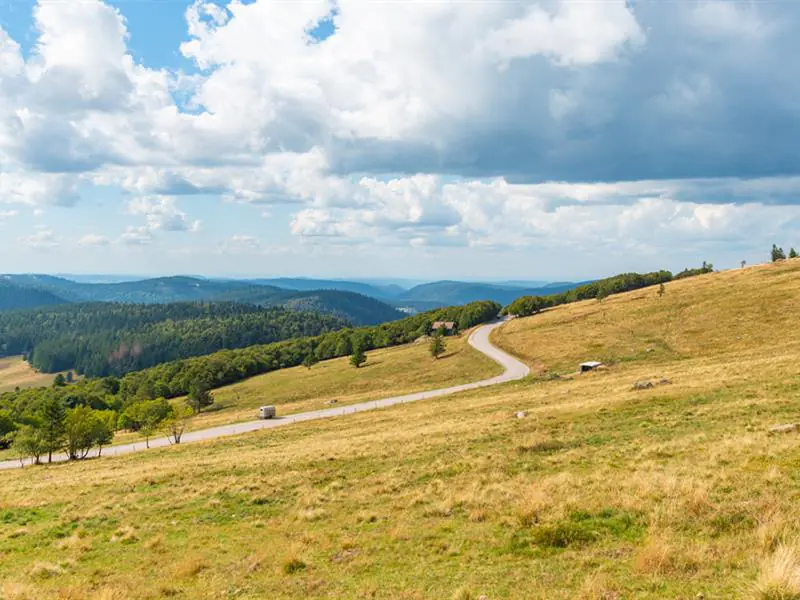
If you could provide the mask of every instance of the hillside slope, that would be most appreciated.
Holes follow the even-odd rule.
[[[800,340],[800,332],[789,331],[800,290],[800,261],[789,261],[779,265],[763,265],[666,283],[664,296],[659,298],[656,286],[624,294],[610,296],[601,302],[592,300],[566,305],[529,318],[516,320],[497,332],[495,342],[513,352],[541,371],[572,372],[582,360],[596,360],[613,363],[646,361],[654,365],[693,359],[730,360],[734,370],[738,355],[792,351]]]
[[[355,326],[374,325],[403,318],[405,315],[382,301],[357,293],[338,290],[319,290],[303,291],[281,290],[263,287],[219,295],[220,299],[251,303],[263,306],[282,306],[290,309],[325,313],[345,319]]]
[[[46,290],[32,289],[16,285],[8,281],[0,279],[0,311],[5,311],[40,307],[45,306],[52,306],[66,303],[66,300]]]
[[[581,284],[578,283],[559,283],[543,286],[539,288],[520,287],[508,285],[501,285],[452,281],[439,281],[416,286],[405,292],[401,297],[402,301],[410,302],[414,301],[437,302],[446,305],[462,304],[482,300],[491,300],[505,305],[522,296],[530,296],[554,294],[569,290]]]
[[[800,288],[800,260],[671,282],[661,298],[655,288],[564,306],[508,324],[497,339],[539,369],[539,376],[507,386],[211,443],[172,448],[112,459],[2,474],[0,535],[5,553],[0,568],[2,587],[21,597],[121,597],[134,588],[141,597],[197,598],[235,594],[240,598],[390,598],[617,599],[738,598],[758,600],[799,597],[795,573],[800,566],[800,433],[769,434],[774,424],[799,422],[800,313],[794,309]],[[572,377],[577,362],[593,357],[610,361],[608,370]],[[634,390],[634,383],[647,380],[658,385]]]
[[[252,283],[291,290],[302,291],[334,290],[351,292],[380,299],[391,297],[397,293],[387,286],[379,287],[365,283],[343,280],[331,280],[304,278],[287,278],[259,279],[248,280]],[[396,291],[402,292],[402,288]]]
[[[229,301],[267,306],[282,306],[331,314],[347,320],[354,325],[371,325],[402,318],[403,314],[381,301],[359,293],[337,289],[285,289],[266,284],[266,280],[245,281],[227,280],[214,280],[194,277],[178,276],[109,283],[84,283],[47,275],[22,274],[18,275],[4,275],[0,283],[0,311],[3,307],[4,291],[2,283],[13,288],[20,297],[30,297],[26,305],[20,298],[15,305],[9,301],[7,308],[24,308],[71,302],[105,302],[149,304],[207,301]],[[295,284],[302,281],[311,282],[316,280],[288,280],[281,280]],[[357,283],[355,289],[361,289]],[[366,285],[367,290],[374,289]]]

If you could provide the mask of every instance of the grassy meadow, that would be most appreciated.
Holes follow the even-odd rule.
[[[439,399],[211,442],[162,449],[123,457],[0,473],[0,599],[246,598],[567,599],[703,599],[796,600],[800,597],[800,433],[769,435],[770,425],[800,421],[800,317],[793,307],[800,291],[800,260],[782,264],[714,274],[668,284],[663,298],[653,289],[562,307],[503,326],[496,341],[533,364],[537,372],[527,380]],[[581,376],[571,375],[580,360],[603,359],[610,368]],[[655,381],[654,388],[635,390],[634,382]]]
[[[486,379],[501,373],[503,369],[490,359],[469,346],[466,334],[447,338],[447,352],[436,361],[429,355],[429,343],[418,343],[367,352],[367,362],[358,369],[350,365],[347,357],[320,362],[309,369],[303,366],[274,371],[213,391],[215,404],[190,420],[187,430],[195,430],[256,419],[258,406],[276,405],[279,416],[372,400]],[[130,442],[140,438],[136,433],[120,433],[115,438],[115,444]],[[179,405],[185,402],[185,398],[178,398],[173,401]]]
[[[32,368],[27,362],[23,361],[21,356],[0,358],[0,393],[12,391],[17,387],[22,389],[26,388],[35,387],[48,386],[52,384],[56,374],[48,373],[41,373]]]

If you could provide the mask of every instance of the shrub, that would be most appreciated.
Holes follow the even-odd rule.
[[[282,566],[282,570],[284,574],[291,575],[306,569],[307,567],[306,563],[296,557],[292,557],[283,562]]]

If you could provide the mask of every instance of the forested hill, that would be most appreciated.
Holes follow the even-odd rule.
[[[55,305],[65,303],[65,300],[52,293],[45,290],[27,288],[19,286],[4,280],[0,280],[0,311],[22,309],[31,307]]]
[[[278,342],[231,350],[222,350],[212,354],[168,362],[139,371],[128,373],[121,380],[115,377],[87,378],[65,387],[28,389],[0,395],[0,411],[7,409],[15,420],[25,423],[26,415],[36,414],[44,402],[54,399],[67,406],[87,405],[99,409],[123,409],[137,403],[159,397],[174,397],[186,394],[195,389],[213,389],[260,374],[283,368],[300,365],[310,355],[317,361],[349,355],[356,346],[366,351],[408,343],[430,332],[433,322],[440,320],[455,321],[461,330],[492,320],[502,307],[494,302],[476,302],[463,306],[443,308],[375,326],[343,329],[309,337],[299,337]]]
[[[402,318],[403,314],[382,301],[353,292],[337,290],[307,290],[283,289],[273,286],[244,281],[216,280],[180,276],[159,278],[117,283],[80,283],[65,278],[42,275],[4,275],[2,281],[18,290],[21,298],[27,294],[28,301],[9,305],[6,309],[46,306],[67,302],[107,302],[152,304],[199,301],[229,301],[266,306],[283,306],[332,314],[344,319],[355,325],[370,325]]]
[[[71,369],[88,376],[120,375],[173,360],[212,353],[219,350],[238,348],[299,337],[314,336],[349,326],[348,321],[333,315],[291,310],[279,307],[265,308],[232,302],[222,303],[182,303],[151,305],[108,303],[71,304],[44,309],[0,313],[0,350],[4,355],[27,354],[31,365],[42,371],[53,372]]]
[[[243,302],[265,306],[281,306],[295,310],[300,310],[327,313],[347,320],[354,325],[373,325],[404,318],[403,313],[381,301],[358,293],[335,290],[321,290],[303,291],[277,290],[273,288],[260,287],[223,295],[221,299]]]
[[[466,303],[481,300],[491,300],[505,305],[522,296],[534,296],[554,294],[563,292],[571,289],[581,284],[569,282],[549,284],[538,288],[525,287],[513,285],[478,283],[451,281],[438,281],[416,286],[403,293],[399,300],[405,302],[435,302],[446,306]]]
[[[48,291],[68,301],[75,302],[115,302],[151,304],[206,300],[210,300],[232,292],[258,287],[244,282],[207,280],[200,278],[181,276],[164,277],[115,283],[80,283],[64,278],[45,275],[24,275],[5,275],[6,280],[19,286]]]

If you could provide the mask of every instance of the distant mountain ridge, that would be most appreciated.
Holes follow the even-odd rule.
[[[515,287],[503,284],[493,284],[452,281],[440,281],[416,286],[403,294],[401,299],[407,301],[437,302],[443,305],[452,305],[463,304],[479,300],[490,300],[506,305],[523,296],[547,295],[567,291],[582,284],[570,282],[551,284],[537,288],[531,288]]]
[[[0,279],[0,311],[14,310],[30,308],[42,306],[63,304],[67,302],[66,300],[53,293],[46,290],[22,287],[3,279]]]
[[[404,289],[398,286],[378,286],[355,281],[300,278],[273,278],[271,279],[250,279],[242,281],[259,285],[263,285],[292,290],[303,291],[332,290],[352,292],[375,298],[390,298],[403,293]]]
[[[505,306],[520,297],[546,295],[567,291],[588,282],[503,281],[496,283],[455,281],[446,280],[420,284],[407,289],[388,282],[368,282],[331,279],[296,278],[209,279],[189,276],[160,277],[135,281],[119,281],[94,283],[78,282],[66,278],[46,275],[5,275],[3,281],[10,285],[48,293],[41,296],[41,303],[33,296],[7,304],[11,309],[64,302],[170,303],[174,302],[222,300],[253,303],[269,306],[304,306],[346,318],[356,325],[367,325],[401,318],[402,314],[397,309],[420,311],[489,299]]]
[[[0,281],[10,291],[4,296],[0,287],[0,309],[32,308],[69,302],[115,302],[131,304],[162,304],[197,301],[230,301],[270,306],[283,306],[297,310],[309,310],[335,315],[355,325],[371,325],[402,318],[403,314],[387,304],[373,297],[351,291],[314,289],[301,291],[246,281],[205,279],[194,277],[178,276],[112,283],[80,283],[61,277],[26,274],[22,275],[4,275]],[[6,303],[2,305],[2,298],[7,297]],[[10,297],[12,289],[16,300]]]

